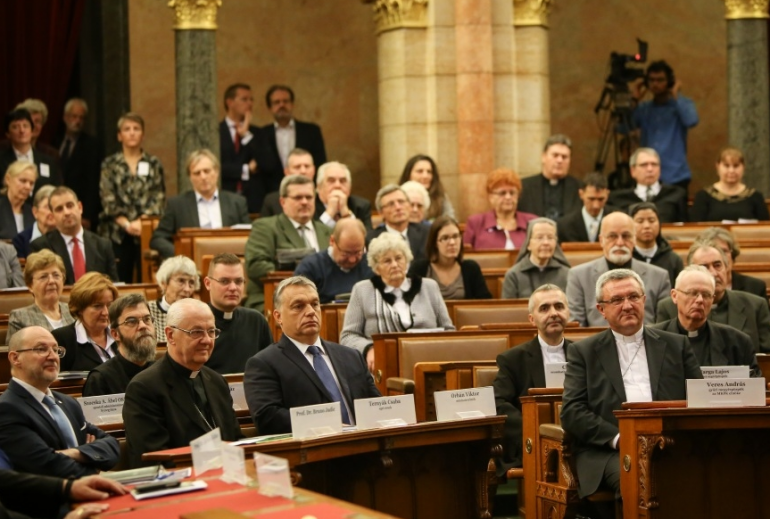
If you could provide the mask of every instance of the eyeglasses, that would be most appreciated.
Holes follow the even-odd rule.
[[[207,330],[200,329],[188,330],[178,327],[169,325],[171,326],[168,327],[178,330],[187,334],[194,340],[199,340],[203,339],[204,335],[207,335],[209,338],[214,339],[218,338],[221,334],[221,330],[216,328],[212,328]]]
[[[184,277],[178,276],[171,279],[172,282],[180,286],[186,286],[193,287],[194,289],[195,283],[195,279],[191,277]]]
[[[65,356],[66,352],[65,348],[57,345],[57,346],[48,347],[44,346],[37,346],[33,348],[13,350],[18,353],[26,352],[30,351],[41,357],[47,357],[52,350],[60,358]]]
[[[358,257],[362,256],[366,251],[366,248],[361,249],[357,251],[345,251],[338,247],[341,256],[345,258]]]
[[[681,293],[687,296],[687,297],[691,297],[697,299],[698,296],[702,297],[705,300],[710,300],[714,299],[715,295],[714,293],[706,291],[692,290],[686,290],[675,289],[676,291]]]
[[[232,279],[228,278],[217,279],[215,278],[209,277],[209,279],[215,281],[220,284],[224,286],[228,286],[234,283],[238,287],[243,286],[245,282],[245,278],[236,278]]]
[[[397,199],[384,204],[381,207],[384,209],[389,209],[398,205],[400,206],[403,205],[409,204],[409,202],[405,199]]]
[[[130,328],[135,328],[139,325],[140,321],[146,325],[152,325],[154,322],[154,318],[150,315],[146,315],[140,318],[132,317],[128,318],[121,323],[118,323],[118,326],[126,326]]]
[[[290,196],[284,197],[296,202],[305,201],[310,201],[314,199],[316,197],[313,195],[296,195],[294,196]]]
[[[34,279],[35,282],[47,282],[51,279],[55,281],[61,281],[63,277],[60,272],[54,272],[52,273],[48,273],[40,276]]]
[[[501,190],[497,191],[494,191],[490,194],[503,198],[509,196],[514,198],[518,197],[518,193],[519,194],[517,190]]]
[[[624,233],[620,235],[615,233],[611,233],[603,237],[608,241],[613,242],[617,241],[619,237],[625,242],[630,242],[634,240],[634,236],[630,233]]]
[[[638,294],[634,293],[629,295],[625,297],[614,297],[609,300],[601,300],[597,303],[604,304],[609,304],[613,306],[621,306],[627,299],[631,304],[636,304],[640,302],[643,298],[645,294]]]
[[[439,237],[438,240],[439,243],[446,243],[452,241],[459,241],[462,237],[460,233],[456,233],[454,234],[448,235],[444,235]]]

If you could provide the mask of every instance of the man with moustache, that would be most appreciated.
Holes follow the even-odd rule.
[[[619,212],[614,212],[604,217],[599,237],[599,241],[603,250],[603,256],[594,261],[588,262],[573,268],[569,271],[566,294],[568,298],[570,311],[573,319],[579,322],[581,326],[606,326],[606,320],[593,301],[596,282],[603,273],[619,268],[630,269],[639,274],[647,287],[644,317],[648,325],[655,322],[657,302],[669,295],[671,287],[668,273],[660,268],[632,258],[635,241],[635,231],[634,222],[629,215]]]
[[[750,377],[761,377],[762,373],[757,363],[751,339],[747,334],[728,326],[707,320],[712,308],[715,290],[715,279],[706,268],[699,265],[690,265],[683,270],[677,278],[675,287],[671,292],[672,299],[677,308],[677,318],[655,324],[654,328],[687,336],[696,356],[701,366],[712,366],[740,365],[750,366]]]
[[[750,336],[753,344],[755,353],[770,353],[770,311],[768,307],[767,300],[746,292],[727,289],[727,257],[715,242],[695,242],[690,249],[686,261],[687,265],[700,265],[706,268],[715,279],[714,303],[708,317],[709,321],[727,325],[737,330],[742,331]],[[677,308],[670,297],[659,302],[657,310],[657,322],[667,321],[677,317]]]
[[[570,314],[565,293],[556,285],[546,284],[537,288],[529,298],[529,322],[537,328],[538,332],[534,339],[509,350],[497,356],[498,373],[493,385],[498,415],[505,415],[506,419],[503,438],[504,453],[500,464],[502,470],[522,466],[522,418],[520,396],[527,396],[529,388],[546,387],[545,365],[551,363],[566,363],[566,350],[572,343],[564,338],[564,330],[570,318]]]
[[[50,390],[50,386],[59,376],[60,359],[66,352],[56,341],[49,331],[39,326],[32,326],[23,329],[14,334],[9,343],[8,360],[10,364],[12,378],[7,389],[0,397],[0,450],[4,451],[14,469],[22,472],[66,478],[75,478],[111,469],[119,461],[120,449],[117,441],[97,427],[87,422],[78,403],[70,396]]]
[[[315,182],[316,169],[312,156],[308,151],[301,148],[294,148],[289,154],[287,158],[287,164],[283,171],[285,176],[296,175],[304,176]],[[277,190],[268,193],[265,197],[263,204],[260,210],[260,217],[275,216],[283,212],[280,202],[280,192]]]
[[[153,320],[144,295],[134,293],[119,298],[112,302],[109,307],[110,331],[118,346],[118,353],[106,362],[101,364],[90,372],[83,389],[83,396],[93,396],[125,393],[127,387],[132,378],[149,367],[156,357],[156,347],[157,343]]]
[[[206,366],[220,331],[215,326],[215,319],[208,305],[196,299],[188,298],[174,302],[169,309],[166,329],[167,355],[133,378],[126,391],[123,412],[129,456],[129,465],[133,468],[143,465],[142,455],[147,452],[186,446],[194,439],[218,427],[223,441],[234,441],[242,436],[235,414],[228,384],[222,376]]]
[[[267,320],[260,312],[240,306],[245,284],[243,265],[240,258],[231,253],[221,253],[212,258],[207,277],[203,280],[211,298],[209,305],[215,318],[215,326],[222,331],[217,340],[217,345],[206,365],[221,374],[243,373],[247,360],[255,354],[271,344],[273,339]]]
[[[430,227],[409,221],[410,211],[410,203],[408,195],[400,186],[391,183],[381,188],[378,192],[375,199],[375,206],[382,216],[383,222],[380,226],[368,232],[366,240],[367,245],[373,240],[385,232],[400,234],[408,244],[415,260],[426,259],[426,245]]]

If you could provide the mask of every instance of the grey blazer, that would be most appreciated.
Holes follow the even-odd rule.
[[[581,326],[606,326],[607,322],[596,307],[595,286],[596,282],[601,275],[609,270],[606,259],[602,256],[596,260],[574,267],[569,271],[566,291],[570,311],[572,319],[578,321]],[[668,272],[658,267],[633,259],[630,268],[640,275],[644,283],[646,296],[645,309],[645,323],[652,324],[656,322],[656,309],[659,301],[670,295],[671,287]]]
[[[10,312],[7,339],[8,343],[15,332],[29,326],[39,326],[51,331],[53,330],[43,311],[35,304],[24,307],[15,309]],[[67,304],[60,302],[59,305],[62,318],[62,326],[69,325],[75,321],[70,312]]]
[[[0,289],[5,288],[22,287],[25,285],[21,268],[18,259],[16,249],[11,245],[0,241]]]

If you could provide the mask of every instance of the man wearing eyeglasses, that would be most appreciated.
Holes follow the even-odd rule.
[[[15,470],[36,474],[68,478],[79,477],[111,469],[119,461],[120,451],[117,441],[97,427],[87,422],[79,405],[72,397],[50,390],[49,385],[56,380],[59,373],[60,359],[66,352],[56,341],[49,331],[41,327],[33,326],[20,330],[10,340],[8,356],[12,377],[7,389],[0,397],[0,449],[5,452]]]
[[[612,411],[620,409],[623,402],[643,402],[667,400],[680,400],[686,398],[686,379],[703,378],[698,363],[690,345],[685,337],[644,326],[646,290],[642,278],[634,271],[626,269],[615,269],[603,273],[597,281],[594,292],[595,306],[608,323],[609,329],[571,345],[566,354],[568,363],[565,378],[561,419],[563,428],[571,437],[579,484],[579,496],[584,497],[594,493],[603,485],[619,495],[621,470],[618,449],[619,431],[618,422]],[[596,517],[606,517],[600,510]]]
[[[696,242],[691,247],[688,253],[686,265],[700,265],[706,268],[715,280],[714,303],[708,317],[709,321],[727,325],[748,334],[751,338],[755,353],[770,353],[770,313],[766,299],[743,291],[728,289],[727,274],[727,257],[716,242]],[[678,313],[672,298],[668,297],[658,303],[657,322],[675,319]]]
[[[266,218],[261,218],[255,221],[245,249],[246,264],[249,282],[247,290],[248,295],[246,306],[262,311],[264,307],[264,288],[260,279],[276,270],[293,269],[296,265],[294,261],[301,259],[301,255],[327,249],[332,229],[312,217],[315,213],[315,191],[313,181],[301,175],[289,175],[282,180],[280,189],[282,214]],[[290,257],[292,262],[280,263]]]
[[[394,184],[390,184],[381,188],[378,192],[375,199],[375,206],[382,216],[383,220],[381,225],[367,233],[366,241],[367,245],[373,240],[385,232],[400,234],[408,244],[415,260],[426,259],[426,244],[428,240],[429,227],[425,225],[411,222],[409,220],[411,208],[408,195],[401,187]]]
[[[359,281],[370,278],[373,273],[366,260],[365,235],[366,231],[361,220],[355,219],[346,219],[338,221],[330,239],[330,245],[328,249],[304,258],[293,274],[304,276],[315,283],[322,304],[328,303],[341,298],[337,296],[349,295],[354,285]]]
[[[670,293],[677,310],[677,317],[672,319],[655,324],[654,328],[687,336],[700,365],[705,366],[745,365],[750,367],[751,377],[761,377],[762,373],[757,363],[751,338],[745,333],[725,325],[707,321],[714,301],[715,287],[715,279],[706,268],[699,265],[690,265],[683,270],[676,279],[676,286]]]
[[[632,258],[632,254],[635,246],[635,229],[633,219],[625,213],[613,212],[603,218],[599,238],[603,251],[603,257],[572,268],[569,272],[566,292],[568,297],[570,311],[573,319],[579,322],[581,326],[606,326],[607,322],[593,301],[596,282],[602,274],[613,269],[624,268],[633,270],[641,276],[647,289],[645,301],[644,321],[650,324],[655,323],[656,307],[659,300],[668,297],[671,287],[668,273],[660,268]]]
[[[157,343],[153,319],[144,295],[134,293],[119,298],[112,302],[109,307],[110,331],[118,346],[118,352],[114,357],[98,366],[90,372],[83,389],[83,396],[111,395],[125,393],[127,386],[133,377],[147,368],[155,360]]]
[[[244,272],[240,258],[230,253],[220,253],[213,258],[204,282],[210,296],[210,306],[215,318],[215,326],[222,331],[216,342],[216,347],[206,365],[221,374],[242,373],[249,358],[272,343],[273,339],[266,318],[258,311],[240,306],[245,285]]]
[[[144,466],[141,458],[144,453],[190,445],[190,441],[218,427],[223,441],[234,441],[242,436],[235,414],[228,384],[221,375],[204,365],[209,359],[220,330],[215,327],[215,319],[208,305],[196,299],[189,298],[177,301],[169,308],[166,327],[167,355],[133,378],[126,389],[123,411],[130,467]]]

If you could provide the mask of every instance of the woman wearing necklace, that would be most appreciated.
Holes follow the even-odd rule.
[[[121,281],[128,283],[134,282],[134,268],[139,262],[139,238],[141,234],[141,216],[158,216],[162,214],[165,204],[165,189],[163,168],[158,158],[147,153],[142,148],[144,125],[142,117],[134,113],[127,113],[118,120],[118,140],[121,144],[122,151],[106,158],[101,166],[100,192],[103,208],[100,218],[99,234],[112,241],[116,257],[121,259],[118,265],[118,274]],[[136,279],[141,282],[141,270]]]
[[[405,240],[398,234],[386,232],[371,241],[368,247],[367,260],[375,275],[369,280],[360,281],[354,286],[345,316],[343,329],[340,336],[340,343],[358,349],[365,357],[371,372],[374,366],[374,355],[371,336],[376,333],[401,332],[412,329],[431,329],[454,330],[437,283],[432,279],[415,276],[407,276],[407,265],[414,258]]]
[[[736,221],[743,219],[766,221],[770,218],[763,194],[756,190],[745,185],[743,181],[745,162],[742,152],[736,148],[725,148],[721,152],[716,165],[719,180],[712,185],[696,193],[690,215],[690,221],[721,221],[725,220]]]
[[[200,288],[200,278],[194,262],[188,257],[179,255],[165,260],[160,266],[156,274],[156,279],[159,285],[161,296],[159,300],[148,302],[148,308],[154,320],[157,342],[166,343],[165,329],[167,322],[167,313],[170,306],[178,300],[192,297]]]

